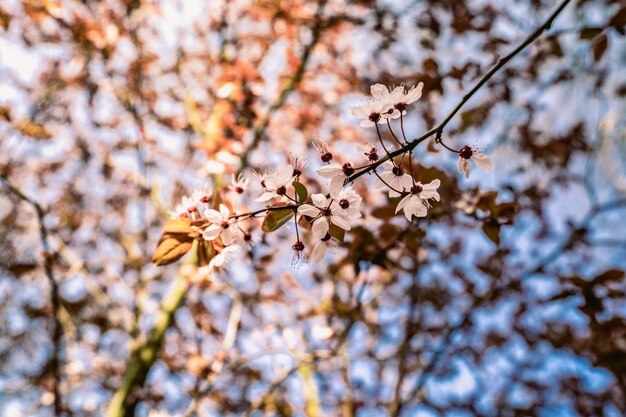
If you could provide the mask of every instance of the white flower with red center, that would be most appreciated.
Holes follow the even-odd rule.
[[[191,195],[182,197],[181,201],[170,214],[174,218],[179,217],[183,217],[195,219],[198,214],[204,209],[204,205],[209,202],[213,191],[207,186],[202,188],[194,190]]]
[[[240,174],[236,177],[233,175],[231,180],[230,189],[237,194],[241,195],[242,194],[247,190],[249,182],[249,178],[245,178]]]
[[[359,149],[367,158],[370,163],[373,163],[379,160],[379,152],[377,146],[373,145],[359,145]]]
[[[391,107],[388,117],[394,119],[398,118],[402,115],[406,114],[406,107],[421,98],[423,86],[423,82],[421,82],[407,91],[404,86],[399,86],[390,91],[382,84],[376,84],[371,87],[371,92],[373,97],[381,101],[388,103]]]
[[[365,119],[360,122],[360,127],[370,127],[375,126],[376,123],[381,123],[390,116],[389,111],[393,109],[393,105],[386,101],[376,100],[370,100],[359,106],[352,106],[350,107],[352,115],[355,117]]]
[[[319,152],[320,158],[324,163],[329,163],[333,158],[333,156],[327,143],[327,142],[321,139],[317,139],[319,140],[314,141],[313,145],[315,149]]]
[[[329,187],[331,194],[337,194],[343,186],[346,179],[347,178],[354,174],[355,170],[350,162],[347,162],[343,164],[338,163],[328,164],[318,168],[316,172],[322,177],[327,178],[331,180]]]
[[[466,178],[469,178],[471,169],[470,159],[474,161],[478,168],[487,171],[494,169],[494,165],[490,158],[486,155],[477,151],[468,146],[464,146],[459,150],[458,171],[460,173],[465,173]]]
[[[336,248],[340,242],[336,238],[332,237],[329,233],[325,233],[327,234],[319,240],[314,246],[310,258],[311,262],[317,263],[321,261],[324,257],[327,251],[327,250]]]
[[[389,170],[379,174],[378,184],[378,188],[389,188],[389,197],[396,197],[400,196],[402,192],[408,192],[413,185],[413,179],[410,175],[406,173],[403,167],[397,166],[390,161],[387,161],[381,165]]]
[[[353,190],[352,187],[347,187],[342,189],[337,193],[331,193],[332,200],[331,209],[335,212],[350,219],[361,218],[361,214],[359,210],[362,202],[362,197]]]
[[[239,251],[239,245],[232,245],[224,248],[215,255],[210,261],[208,265],[208,269],[211,270],[216,269],[220,269],[226,266],[235,256]]]
[[[205,240],[210,241],[214,240],[219,237],[221,237],[222,243],[227,246],[231,244],[236,239],[236,234],[229,220],[231,213],[227,206],[223,204],[220,204],[219,211],[212,209],[208,209],[203,212],[204,216],[211,224],[203,231],[202,235]]]
[[[287,165],[269,174],[264,174],[262,178],[261,183],[264,189],[264,193],[254,201],[259,202],[265,202],[277,197],[281,197],[285,196],[287,192],[287,188],[292,184],[294,169],[292,165]]]
[[[313,194],[311,198],[314,205],[308,204],[301,205],[298,209],[299,214],[313,218],[312,227],[312,231],[314,238],[319,239],[323,238],[329,231],[331,223],[347,231],[351,229],[350,225],[343,216],[340,215],[336,209],[333,209],[333,199],[326,198],[323,194]]]
[[[291,155],[290,154],[289,162],[291,166],[292,164],[293,170],[292,176],[296,178],[296,179],[300,177],[300,176],[304,171],[308,165],[308,160],[306,157],[302,157]]]
[[[412,217],[425,217],[430,206],[429,200],[432,199],[439,201],[440,197],[437,190],[440,185],[440,180],[436,179],[427,184],[421,184],[420,182],[416,182],[411,188],[408,194],[401,199],[396,208],[396,215],[400,210],[404,210],[405,217],[411,222]]]

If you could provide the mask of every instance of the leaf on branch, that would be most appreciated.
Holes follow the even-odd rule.
[[[157,248],[153,254],[152,261],[158,266],[168,265],[176,261],[186,254],[191,249],[196,232],[192,226],[191,220],[184,218],[177,218],[167,223],[164,227],[164,231],[160,238]]]
[[[203,266],[208,265],[211,260],[215,255],[215,251],[211,243],[203,239],[198,240],[197,254],[198,266],[202,267]]]
[[[194,239],[185,234],[174,234],[164,233],[161,237],[151,260],[158,266],[163,266],[175,262],[185,255],[192,247]]]
[[[344,241],[345,235],[345,230],[331,223],[329,227],[329,234],[336,239],[341,243],[345,242]]]
[[[282,226],[294,216],[294,211],[291,209],[283,209],[269,212],[263,221],[262,226],[262,230],[265,232],[271,232],[276,230]]]
[[[498,246],[500,242],[500,234],[501,226],[496,220],[490,219],[483,223],[482,229],[486,236],[493,242]]]
[[[191,220],[184,218],[177,218],[167,223],[164,227],[164,233],[173,234],[190,234],[193,230],[191,226]]]
[[[308,196],[308,192],[306,188],[302,183],[295,181],[292,184],[294,187],[298,196],[298,201],[301,202],[307,201],[306,200]]]

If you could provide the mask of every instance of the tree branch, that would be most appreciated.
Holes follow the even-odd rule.
[[[60,386],[60,382],[62,375],[61,363],[59,359],[61,347],[62,330],[61,321],[59,316],[60,308],[60,303],[58,291],[58,284],[54,276],[53,265],[55,255],[53,252],[49,243],[49,232],[45,225],[44,219],[46,213],[42,206],[36,201],[28,196],[20,189],[10,182],[8,178],[0,174],[0,180],[10,192],[26,203],[34,208],[38,222],[39,230],[39,238],[43,251],[43,267],[50,287],[49,294],[52,311],[51,323],[52,341],[52,352],[50,362],[50,366],[53,373],[53,379],[52,383],[54,398],[53,406],[54,410],[54,415],[60,416],[63,411],[63,407]]]
[[[235,176],[240,175],[248,165],[248,161],[250,154],[260,143],[274,113],[281,108],[289,96],[297,87],[302,79],[312,51],[320,39],[323,27],[323,23],[322,14],[326,0],[321,0],[315,17],[315,21],[312,30],[312,39],[305,47],[301,56],[300,62],[294,74],[268,109],[264,116],[259,120],[253,128],[253,138],[251,143],[246,150],[241,156],[241,162],[240,167]]]

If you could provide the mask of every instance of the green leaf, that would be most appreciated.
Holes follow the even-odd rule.
[[[501,225],[496,221],[491,219],[484,222],[482,228],[483,231],[488,238],[498,246],[500,241],[500,236]]]
[[[262,224],[262,230],[265,232],[271,232],[276,230],[282,226],[294,216],[294,211],[291,209],[282,209],[269,212],[269,213],[265,218]]]
[[[343,243],[345,235],[345,230],[331,223],[329,229],[329,234],[333,237],[337,239],[340,243]]]
[[[306,200],[308,196],[308,192],[306,188],[302,183],[295,181],[292,184],[294,187],[298,196],[298,201],[301,202],[307,201]]]

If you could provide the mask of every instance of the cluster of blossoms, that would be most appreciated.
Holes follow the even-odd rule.
[[[403,212],[405,217],[409,220],[426,216],[432,200],[440,201],[438,190],[441,183],[437,178],[425,184],[419,181],[413,171],[412,152],[414,146],[407,139],[404,129],[404,118],[410,105],[422,96],[423,82],[407,90],[403,85],[390,90],[381,83],[371,86],[371,97],[360,105],[351,107],[352,115],[362,119],[360,127],[375,127],[382,153],[377,145],[362,146],[363,162],[336,161],[327,143],[320,140],[315,143],[322,165],[315,171],[322,177],[328,180],[328,193],[317,193],[310,196],[300,179],[308,165],[308,161],[292,157],[289,164],[274,170],[255,173],[262,191],[254,201],[265,204],[264,209],[237,215],[228,201],[233,201],[248,189],[249,178],[233,177],[227,189],[230,199],[221,199],[217,207],[212,200],[212,192],[208,189],[196,190],[175,208],[172,216],[185,218],[198,226],[198,236],[211,246],[213,255],[208,267],[219,268],[240,248],[240,241],[252,244],[252,234],[240,226],[241,222],[261,215],[265,216],[263,231],[271,231],[277,229],[293,217],[297,241],[293,244],[294,258],[291,264],[299,264],[306,260],[305,245],[301,239],[299,227],[310,228],[313,241],[310,259],[314,262],[321,261],[329,248],[336,247],[345,232],[351,230],[354,221],[361,217],[362,199],[349,183],[362,174],[368,173],[376,175],[376,187],[385,189],[391,199],[397,199],[395,213]],[[493,170],[493,164],[487,156],[468,146],[456,150],[447,146],[438,136],[438,143],[448,150],[458,155],[458,172],[469,176],[471,168],[470,159],[482,170]],[[386,125],[392,143],[386,143],[379,128],[382,123]],[[400,134],[396,135],[392,122],[399,119]]]

